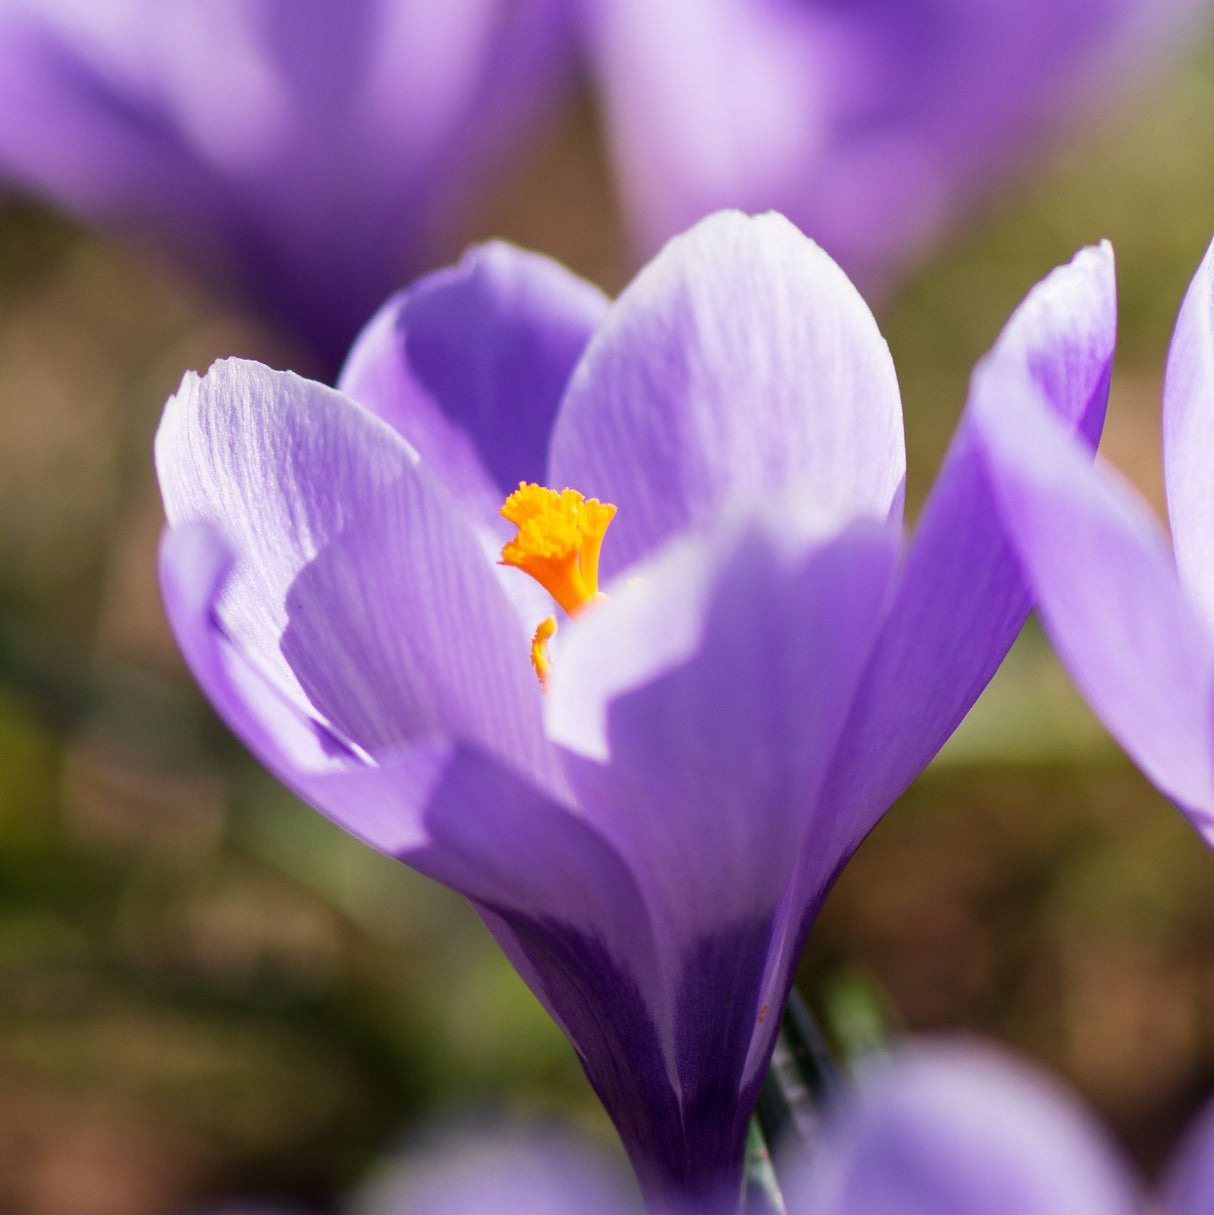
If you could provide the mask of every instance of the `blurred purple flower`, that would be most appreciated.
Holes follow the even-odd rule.
[[[719,206],[782,210],[864,284],[886,274],[976,186],[994,176],[1075,99],[1112,83],[1171,44],[1211,0],[531,0],[23,0],[0,0],[0,174],[92,221],[158,232],[213,278],[233,284],[312,352],[322,373],[331,374],[357,329],[387,292],[427,266],[460,228],[489,178],[573,70],[578,31],[603,92],[607,131],[637,243],[644,253]]]
[[[88,219],[160,232],[214,278],[232,282],[259,308],[277,320],[333,373],[359,327],[392,289],[431,263],[437,243],[452,240],[478,186],[513,146],[568,69],[570,30],[565,0],[94,0],[0,0],[0,174]]]
[[[998,489],[998,500],[1056,650],[1097,714],[1151,780],[1180,806],[1209,844],[1214,845],[1214,245],[1198,269],[1179,312],[1167,365],[1163,403],[1165,481],[1174,555],[1147,505],[1107,464],[1092,465],[1045,409],[1031,403],[1018,411],[979,410],[976,432]]]
[[[1162,53],[1209,11],[1209,0],[751,0],[588,0],[591,54],[603,93],[609,138],[625,201],[642,249],[648,251],[701,216],[721,206],[780,210],[817,241],[863,286],[882,278],[944,223],[959,201],[1006,169],[1065,114],[1097,96],[1125,88],[1126,77]]]
[[[806,1173],[786,1188],[789,1215],[1052,1215],[1144,1215],[1148,1210],[1173,1215],[1208,1215],[1214,1206],[1214,1105],[1197,1121],[1172,1166],[1160,1206],[1145,1205],[1139,1184],[1101,1130],[1071,1096],[1045,1076],[989,1048],[943,1043],[904,1049],[863,1077],[854,1099],[835,1116]]]
[[[1002,534],[965,419],[910,544],[901,548],[904,463],[899,395],[890,355],[864,302],[833,261],[780,216],[715,215],[668,245],[614,304],[555,264],[504,245],[485,246],[391,300],[356,342],[337,390],[235,359],[185,377],[160,426],[155,453],[169,525],[162,546],[162,582],[169,618],[191,669],[228,723],[287,785],[360,838],[467,895],[533,991],[573,1042],[650,1195],[737,1183],[746,1127],[805,935],[835,876],[866,833],[951,733],[1000,662],[1028,611],[1028,598]],[[1095,444],[1102,424],[1116,328],[1112,257],[1108,246],[1083,252],[1030,293],[975,378],[973,395],[1013,409],[1027,375],[1063,421]],[[560,626],[545,698],[528,663],[528,637],[553,604],[521,571],[495,563],[510,533],[497,508],[520,480],[576,489],[619,506],[600,551],[608,597]]]

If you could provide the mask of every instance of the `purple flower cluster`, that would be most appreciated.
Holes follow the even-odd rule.
[[[1012,415],[1043,401],[1059,427],[1093,447],[1103,422],[1115,336],[1114,272],[1108,246],[1084,251],[1033,290],[975,373],[968,410],[912,539],[902,542],[904,459],[898,389],[889,353],[865,304],[835,263],[782,217],[720,213],[670,243],[614,303],[549,261],[496,244],[392,298],[355,343],[337,389],[233,359],[186,378],[166,408],[155,452],[167,517],[161,576],[169,618],[191,669],[229,724],[288,786],[363,840],[464,893],[578,1052],[650,1196],[737,1188],[746,1129],[805,936],[835,876],[871,827],[952,732],[998,665],[1029,610],[1028,594],[1002,532],[973,429],[975,414]],[[545,696],[529,658],[547,672]]]

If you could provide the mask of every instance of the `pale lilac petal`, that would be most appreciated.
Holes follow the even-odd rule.
[[[1163,397],[1163,454],[1169,516],[1177,566],[1183,585],[1208,621],[1214,626],[1214,416],[1214,245],[1207,251],[1189,287],[1179,313],[1168,358]]]
[[[1214,1105],[1207,1104],[1186,1133],[1169,1169],[1164,1192],[1166,1200],[1162,1209],[1168,1215],[1207,1215],[1214,1207]]]
[[[752,218],[732,213],[713,216],[671,242],[622,294],[593,338],[570,384],[554,432],[549,482],[613,502],[620,508],[601,556],[608,577],[685,527],[705,523],[729,501],[763,499],[794,484],[833,510],[882,518],[901,513],[905,466],[898,390],[890,354],[866,305],[834,262],[776,214]]]
[[[559,403],[574,366],[609,306],[601,291],[547,258],[494,242],[467,252],[457,266],[429,275],[389,301],[363,331],[350,353],[337,386],[400,432],[442,482],[477,518],[494,519],[505,498],[522,481],[544,483],[551,431]]]
[[[433,732],[413,739],[404,753],[398,752],[393,774],[367,763],[317,715],[302,709],[270,681],[223,627],[217,611],[224,584],[231,575],[233,555],[213,526],[197,521],[166,530],[161,547],[161,586],[168,620],[190,670],[223,720],[280,780],[356,836],[392,855],[419,845],[425,837],[420,814],[449,759],[453,746],[441,735]]]
[[[1027,398],[1022,409],[980,408],[974,415],[1002,515],[1055,648],[1094,710],[1144,771],[1164,792],[1178,801],[1208,838],[1214,839],[1214,638],[1181,587],[1164,535],[1142,501],[1109,467],[1088,465],[1088,452],[1040,405]]]
[[[853,848],[953,732],[999,665],[1026,617],[1030,602],[1016,558],[1007,543],[973,431],[972,414],[977,407],[1012,414],[1024,407],[1024,383],[1035,385],[1056,415],[1094,446],[1102,428],[1116,337],[1116,298],[1112,250],[1107,244],[1083,251],[1036,286],[1013,315],[987,359],[974,376],[968,408],[918,524],[900,576],[891,608],[851,717],[825,799]],[[818,866],[812,885],[830,876],[826,866]]]
[[[557,791],[561,785],[553,754],[541,730],[541,697],[528,661],[528,639],[498,581],[497,573],[456,505],[427,475],[403,440],[386,425],[335,390],[254,364],[233,360],[217,363],[203,379],[190,373],[168,405],[156,440],[157,466],[170,527],[201,520],[217,528],[237,558],[218,607],[220,622],[230,637],[301,712],[316,714],[344,739],[366,754],[383,761],[416,737],[438,731],[472,742]]]
[[[1027,1215],[1141,1215],[1138,1189],[1118,1156],[1089,1116],[1048,1078],[995,1052],[972,1045],[935,1045],[904,1049],[891,1060],[875,1064],[861,1078],[855,1098],[834,1117],[805,1174],[787,1192],[789,1215]]]
[[[783,995],[762,987],[772,932],[787,880],[805,842],[826,761],[833,750],[880,617],[897,554],[897,524],[858,523],[839,533],[808,526],[789,509],[745,522],[729,521],[711,535],[682,541],[639,568],[640,585],[611,588],[612,599],[570,625],[567,643],[557,652],[548,706],[549,732],[570,749],[566,766],[582,815],[615,844],[646,895],[669,981],[688,1157],[711,1179],[738,1161],[753,1093],[742,1093],[745,1065],[754,1050],[764,1053],[778,1027]]]

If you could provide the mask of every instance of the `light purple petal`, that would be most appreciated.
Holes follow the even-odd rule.
[[[1206,253],[1188,289],[1177,320],[1168,359],[1163,395],[1163,449],[1168,508],[1177,566],[1183,585],[1209,622],[1214,626],[1214,245]]]
[[[1026,617],[1030,604],[1018,563],[1005,537],[973,431],[972,414],[979,406],[1011,415],[1026,407],[1023,383],[1035,385],[1056,415],[1094,446],[1102,428],[1116,337],[1116,300],[1112,250],[1107,244],[1083,251],[1036,286],[1013,315],[971,384],[970,402],[920,520],[904,562],[891,608],[852,713],[824,798],[853,848],[953,732],[999,665]],[[823,868],[812,884],[830,875]]]
[[[1214,1105],[1207,1104],[1186,1133],[1169,1169],[1164,1190],[1166,1201],[1162,1209],[1169,1215],[1205,1215],[1214,1208]]]
[[[443,483],[479,519],[495,519],[503,500],[522,481],[544,483],[550,435],[560,400],[574,366],[609,305],[602,292],[549,259],[499,242],[468,251],[457,266],[425,277],[387,303],[365,329],[351,351],[337,387],[401,432]]]
[[[528,661],[528,640],[487,558],[456,504],[428,477],[405,442],[386,425],[335,390],[254,364],[233,360],[217,363],[203,379],[189,373],[166,409],[156,441],[157,466],[170,527],[201,520],[217,528],[237,557],[216,612],[225,631],[272,684],[302,712],[316,715],[357,750],[382,761],[420,735],[444,732],[474,743],[555,791],[561,787],[554,756],[540,728],[541,698]]]
[[[393,773],[368,764],[321,720],[282,694],[224,629],[218,617],[218,604],[232,569],[232,553],[218,532],[209,524],[197,522],[166,530],[161,544],[161,584],[167,617],[190,670],[224,721],[279,779],[359,838],[390,855],[416,846],[425,838],[420,814],[451,756],[451,743],[434,732],[414,739],[404,753],[398,752]]]
[[[1214,637],[1181,588],[1165,538],[1142,500],[1106,465],[1088,466],[1086,450],[1039,405],[1026,398],[1025,407],[1015,410],[978,409],[975,419],[1005,525],[1019,555],[1055,648],[1094,710],[1149,777],[1188,811],[1198,829],[1214,840]]]
[[[781,217],[719,214],[672,241],[623,293],[591,342],[569,386],[554,433],[548,483],[614,502],[619,508],[601,558],[608,577],[680,530],[706,522],[729,501],[763,499],[793,484],[839,512],[885,518],[900,514],[905,470],[899,395],[890,354],[865,303],[832,260]]]
[[[640,586],[611,588],[612,599],[570,625],[567,643],[556,653],[548,707],[549,733],[570,748],[566,766],[582,815],[617,847],[646,894],[671,990],[687,1157],[714,1183],[739,1160],[753,1093],[742,1093],[746,1062],[755,1051],[763,1055],[778,1027],[784,993],[762,987],[778,904],[806,838],[826,761],[832,752],[880,617],[897,552],[896,524],[860,523],[824,534],[786,509],[675,544],[638,570]]]
[[[787,1192],[789,1215],[1036,1215],[1141,1215],[1136,1185],[1098,1128],[1068,1095],[1043,1076],[992,1051],[974,1046],[942,1044],[903,1050],[890,1061],[874,1065],[861,1079],[855,1099],[840,1111],[821,1142],[805,1176]]]

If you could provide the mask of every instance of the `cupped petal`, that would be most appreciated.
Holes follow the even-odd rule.
[[[993,1051],[973,1045],[939,1044],[906,1048],[862,1075],[855,1097],[834,1116],[805,1173],[786,1191],[789,1215],[1033,1215],[1140,1215],[1137,1186],[1095,1122],[1047,1077]]]
[[[1030,292],[973,378],[968,406],[912,539],[881,635],[866,673],[827,786],[824,804],[838,820],[838,830],[853,848],[953,732],[996,670],[1028,614],[1029,600],[1016,556],[1007,542],[974,431],[973,412],[980,408],[1013,416],[1035,405],[1021,385],[1032,385],[1063,424],[1094,446],[1102,429],[1116,338],[1116,296],[1112,248],[1106,244],[1081,251],[1070,263],[1056,269]]]
[[[385,424],[335,390],[254,364],[231,360],[216,364],[204,378],[189,373],[168,405],[156,441],[157,466],[170,527],[201,520],[217,528],[237,557],[216,610],[222,626],[271,682],[304,713],[317,715],[353,747],[381,761],[431,731],[450,734],[483,748],[554,791],[562,787],[554,755],[542,732],[540,694],[527,660],[529,643],[487,557],[460,510],[417,462],[415,452]]]
[[[897,524],[865,521],[825,531],[786,510],[724,521],[711,532],[678,540],[636,571],[640,584],[609,589],[614,598],[575,621],[554,660],[547,714],[549,733],[567,748],[566,769],[582,815],[612,841],[636,876],[651,911],[671,992],[687,1166],[711,1185],[721,1184],[739,1163],[753,1092],[743,1092],[746,1063],[754,1050],[764,1054],[778,1028],[783,996],[763,987],[775,921],[789,875],[804,845],[822,776],[878,625],[897,555]]]
[[[468,251],[457,266],[428,275],[389,301],[365,328],[350,353],[337,387],[388,423],[405,438],[453,495],[464,501],[476,519],[495,519],[505,497],[522,481],[544,482],[552,425],[570,374],[609,305],[599,290],[548,258],[496,241]]]
[[[670,243],[621,295],[586,350],[565,395],[552,440],[549,484],[572,487],[620,507],[601,558],[605,575],[613,574],[686,527],[703,524],[728,502],[764,498],[792,486],[809,487],[823,505],[844,513],[882,518],[901,513],[905,467],[899,394],[890,353],[865,302],[831,259],[780,216],[713,215]]]
[[[1040,403],[1027,398],[1022,409],[1006,410],[984,407],[974,413],[982,450],[1003,520],[1056,651],[1099,717],[1149,777],[1183,807],[1206,839],[1214,841],[1214,636],[1181,587],[1165,537],[1143,501],[1105,464],[1089,465],[1086,447],[1067,433]]]
[[[1214,626],[1214,244],[1210,245],[1194,276],[1179,312],[1169,352],[1163,392],[1163,451],[1168,510],[1177,567],[1183,584],[1208,621]]]
[[[644,1182],[658,1193],[673,1187],[669,1162],[680,1156],[681,1128],[666,991],[647,909],[634,878],[614,849],[589,824],[484,754],[436,731],[413,736],[380,765],[353,750],[324,721],[294,704],[228,632],[220,617],[225,585],[235,574],[232,552],[213,525],[194,521],[166,531],[162,544],[161,579],[168,618],[191,671],[225,722],[282,782],[358,838],[469,897],[522,976],[570,1039],[611,1116]]]
[[[1164,1204],[1162,1208],[1169,1215],[1202,1215],[1214,1209],[1214,1104],[1207,1103],[1187,1132],[1169,1168],[1164,1189]]]

